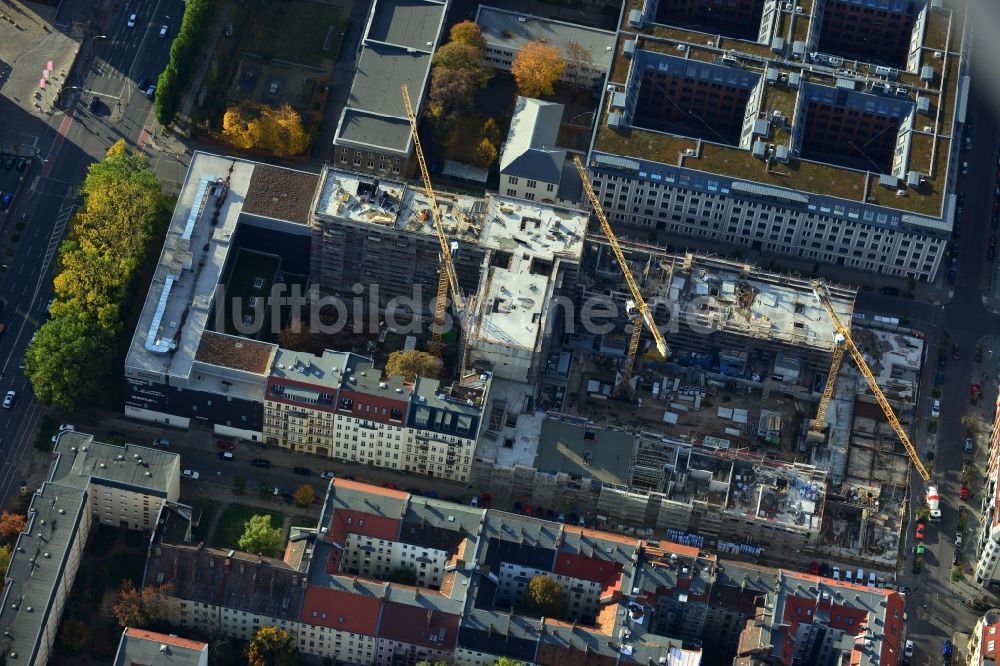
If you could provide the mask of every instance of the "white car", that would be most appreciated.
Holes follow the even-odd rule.
[[[936,399],[932,402],[931,412],[931,416],[936,418],[940,416],[940,400]]]
[[[904,656],[908,658],[912,658],[914,653],[914,642],[911,640],[907,640],[905,643],[904,652]]]
[[[134,28],[136,24],[137,16],[134,12],[133,14],[131,14],[127,22],[127,26],[130,28]]]
[[[963,541],[962,534],[961,532],[957,532],[955,536],[955,546],[959,549],[962,545]]]
[[[75,426],[71,424],[62,424],[58,427],[60,432],[75,431]]]
[[[162,25],[160,30],[159,33],[159,37],[162,39],[166,37],[168,30],[168,26],[166,25]]]
[[[191,469],[183,469],[182,472],[182,476],[193,480],[197,480],[201,477],[198,472]]]
[[[335,478],[335,473],[332,471],[326,471],[321,474],[321,478],[327,479],[331,479]]]
[[[9,409],[13,406],[16,399],[16,393],[14,390],[10,390],[6,393],[2,404],[4,409]]]

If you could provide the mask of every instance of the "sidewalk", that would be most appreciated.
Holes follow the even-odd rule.
[[[206,77],[212,64],[215,51],[220,38],[225,32],[233,0],[228,0],[218,7],[215,25],[210,38],[203,52],[202,59],[189,88],[179,113],[173,124],[175,131],[190,137],[190,114],[202,88]]]

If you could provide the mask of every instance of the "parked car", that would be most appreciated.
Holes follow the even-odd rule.
[[[228,461],[233,461],[234,457],[233,453],[229,451],[220,451],[217,457],[221,460]]]
[[[955,546],[959,549],[962,545],[963,540],[961,532],[956,532],[955,539]]]
[[[251,461],[251,465],[255,467],[264,468],[271,468],[271,463],[268,459],[256,458]]]
[[[935,418],[940,416],[940,400],[934,399],[932,403],[931,410],[931,417]]]
[[[470,501],[470,506],[474,508],[478,508],[479,504],[479,498],[478,496],[474,496]],[[530,512],[528,512],[529,514],[530,516]]]
[[[8,409],[12,408],[16,400],[16,392],[13,390],[9,390],[5,395],[3,402],[3,408]]]
[[[810,562],[809,569],[809,573],[817,576],[820,572],[820,563],[814,560]]]
[[[147,77],[142,77],[137,84],[137,90],[144,92],[149,88],[150,82]]]
[[[914,642],[911,640],[906,640],[904,650],[904,656],[908,658],[912,658],[914,653]]]
[[[961,167],[961,175],[965,177],[968,173],[968,163],[967,161],[963,161]]]
[[[334,479],[336,474],[332,471],[325,471],[321,473],[321,478],[328,479]]]
[[[881,294],[894,297],[899,296],[901,292],[899,288],[894,287],[890,286],[885,286],[880,289]]]
[[[146,94],[145,92],[147,98],[152,100],[154,98],[155,94],[156,86],[154,85],[150,85],[146,91]]]
[[[292,471],[296,474],[305,476],[309,476],[312,472],[311,469],[304,467],[294,467]]]
[[[966,438],[964,442],[963,448],[963,452],[967,454],[972,453],[974,447],[974,443],[972,438]]]
[[[182,472],[182,476],[193,480],[197,480],[201,477],[198,472],[191,469],[183,469]]]
[[[165,38],[168,32],[168,26],[166,25],[162,25],[159,32],[159,36],[161,39]]]
[[[833,566],[832,569],[832,579],[835,580],[839,581],[841,578],[841,572],[839,567],[837,566]]]
[[[959,491],[960,499],[964,501],[968,500],[970,493],[969,488],[965,485],[961,485]],[[960,507],[960,515],[965,507]]]
[[[71,424],[61,424],[59,427],[59,432],[75,431],[75,426]]]
[[[171,445],[170,441],[164,438],[158,438],[153,440],[153,446],[161,448],[169,449]]]
[[[216,445],[216,447],[221,450],[228,451],[235,451],[235,444],[231,441],[222,439],[218,439]]]
[[[926,527],[924,523],[917,523],[915,531],[915,536],[917,540],[921,540],[925,539]]]
[[[877,583],[877,577],[875,572],[870,572],[868,579],[868,583],[867,583],[869,587],[876,587]]]

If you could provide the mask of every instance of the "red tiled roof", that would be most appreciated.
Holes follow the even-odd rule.
[[[407,604],[389,602],[384,607],[379,632],[380,638],[442,650],[452,650],[456,643],[459,620],[458,616]]]
[[[381,516],[365,512],[337,508],[332,514],[329,532],[330,538],[341,545],[345,543],[348,534],[358,534],[389,541],[397,541],[399,536],[400,519]]]
[[[207,648],[207,643],[202,642],[179,637],[174,635],[170,635],[136,628],[128,627],[125,632],[128,637],[152,641],[176,647],[199,651]]]
[[[593,582],[601,583],[602,587],[612,584],[618,577],[623,568],[622,563],[587,557],[571,553],[560,552],[557,556],[554,569],[555,573]]]
[[[333,590],[310,586],[304,596],[300,622],[353,633],[374,636],[379,623],[380,599],[340,590]]]

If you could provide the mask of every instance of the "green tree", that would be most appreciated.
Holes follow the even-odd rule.
[[[486,48],[486,41],[482,34],[480,26],[473,21],[467,20],[456,24],[450,29],[449,36],[449,41],[455,43],[460,43],[470,45],[477,49],[480,53],[484,53]]]
[[[60,625],[58,635],[59,640],[63,646],[69,651],[75,653],[82,651],[87,645],[91,632],[89,627],[82,620],[72,617],[65,617]]]
[[[428,660],[420,660],[422,661],[416,662],[415,666],[448,666],[447,662],[440,660],[432,662]]]
[[[469,70],[438,67],[433,70],[430,90],[428,96],[427,114],[436,120],[448,120],[452,113],[468,111],[472,108],[476,84],[474,76]]]
[[[502,136],[499,128],[494,118],[490,117],[484,123],[480,133],[481,137],[486,139],[492,143],[495,146],[499,145],[502,140]]]
[[[529,580],[527,599],[528,608],[545,616],[557,618],[562,616],[565,606],[564,592],[561,586],[553,579],[545,575],[538,575]]]
[[[30,379],[35,397],[41,401],[71,411],[102,393],[110,377],[112,367],[108,362],[115,354],[115,344],[110,332],[93,324],[92,320],[86,317],[76,318],[67,316],[53,319],[45,323],[38,331],[37,336],[28,348],[25,357],[25,373]]]
[[[311,505],[315,498],[315,492],[311,485],[306,484],[302,484],[295,492],[293,496],[297,506],[302,507],[307,507]]]
[[[464,70],[470,73],[477,87],[483,87],[492,78],[493,70],[488,66],[482,64],[483,51],[472,44],[459,42],[450,42],[440,47],[433,56],[433,62],[436,67],[447,69]]]
[[[523,666],[522,662],[514,660],[508,657],[500,657],[494,662],[493,666]]]
[[[180,109],[182,90],[177,71],[174,65],[170,62],[158,78],[154,101],[154,113],[157,121],[166,126],[172,123]]]
[[[443,365],[441,359],[427,352],[412,350],[410,351],[397,351],[390,354],[386,364],[385,371],[389,376],[400,375],[407,381],[412,381],[418,376],[433,378],[439,378]]]
[[[273,626],[266,625],[258,629],[249,642],[246,649],[246,654],[249,666],[293,666],[299,663],[291,637],[287,631]]]
[[[237,544],[240,549],[247,552],[269,556],[277,554],[283,546],[283,535],[280,527],[271,527],[271,516],[266,514],[259,514],[251,517],[244,525],[244,531]]]

